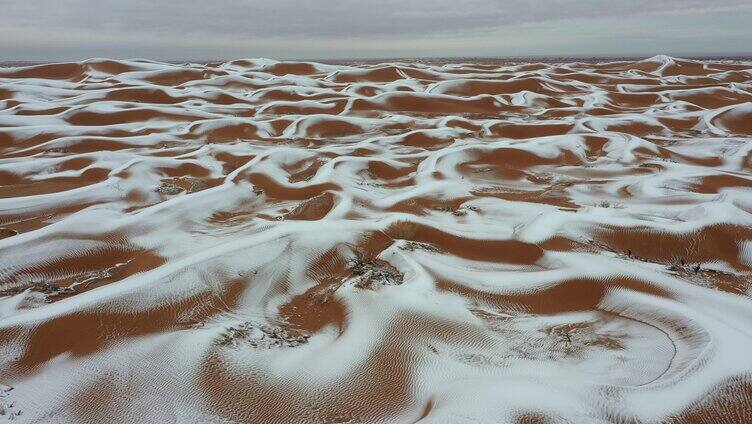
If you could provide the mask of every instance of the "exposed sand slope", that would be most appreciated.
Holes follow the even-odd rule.
[[[249,60],[207,65],[103,60],[0,69],[0,417],[38,423],[77,422],[395,422],[404,423],[675,422],[752,422],[752,63],[687,61],[660,56],[638,62],[547,64],[423,64],[335,65]]]

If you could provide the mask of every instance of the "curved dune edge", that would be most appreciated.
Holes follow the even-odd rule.
[[[658,56],[643,61],[599,63],[430,63],[331,64],[248,59],[207,65],[101,59],[0,69],[0,412],[26,422],[459,422],[742,422],[749,420],[752,335],[748,328],[752,315],[752,62],[694,61]]]

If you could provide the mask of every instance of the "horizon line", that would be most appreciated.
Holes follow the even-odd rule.
[[[44,59],[0,60],[0,66],[45,64],[92,61],[97,59],[118,60],[137,60],[167,63],[186,63],[190,62],[197,63],[228,62],[236,60],[253,59],[268,59],[283,62],[314,62],[319,63],[365,61],[369,62],[378,61],[413,60],[439,60],[443,61],[468,59],[483,60],[507,60],[545,59],[549,61],[560,59],[588,59],[592,60],[645,59],[657,56],[667,56],[679,59],[701,60],[706,59],[747,59],[752,58],[752,52],[726,52],[722,53],[652,53],[618,54],[605,53],[601,54],[554,54],[506,55],[474,55],[462,56],[458,55],[436,56],[390,56],[356,57],[306,58],[293,58],[281,59],[264,56],[241,56],[234,58],[164,58],[158,59],[147,57],[140,57],[118,58],[103,56],[94,56],[81,59],[50,60]]]

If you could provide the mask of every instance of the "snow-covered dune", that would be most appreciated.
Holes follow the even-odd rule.
[[[348,422],[452,423],[749,422],[752,416],[752,62],[701,62],[659,56],[642,61],[598,63],[392,63],[339,65],[257,59],[208,64],[173,64],[105,59],[0,69],[0,413],[27,422]]]

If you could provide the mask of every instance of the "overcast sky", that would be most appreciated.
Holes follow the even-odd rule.
[[[752,0],[738,0],[370,0],[0,0],[0,61],[29,60],[78,60],[93,57],[171,59],[227,59],[245,57],[267,57],[281,59],[312,59],[394,57],[582,55],[651,55],[660,53],[680,55],[727,54],[752,54]]]

